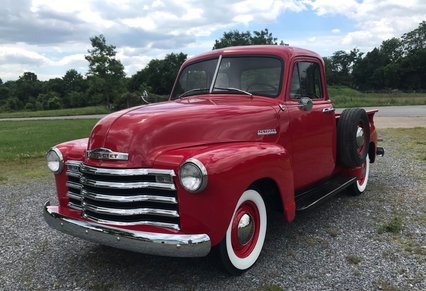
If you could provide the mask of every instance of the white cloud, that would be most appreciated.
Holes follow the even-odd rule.
[[[342,39],[340,43],[347,48],[357,47],[366,51],[380,45],[382,41],[394,37],[399,37],[403,34],[417,27],[420,22],[425,20],[426,10],[426,1],[422,0],[408,0],[404,1],[396,0],[367,0],[361,1],[349,0],[343,1],[321,0],[306,1],[319,16],[330,15],[341,15],[350,19],[356,23],[356,30],[347,33]],[[337,33],[333,29],[332,33]]]
[[[68,69],[74,68],[83,73],[87,70],[87,63],[84,57],[90,47],[89,37],[100,34],[105,34],[108,43],[114,44],[117,48],[119,58],[125,66],[126,73],[130,75],[141,69],[153,58],[162,58],[168,53],[182,51],[190,55],[212,49],[215,39],[224,31],[233,29],[244,30],[251,30],[252,25],[267,27],[271,23],[279,25],[278,21],[287,13],[302,13],[308,10],[314,11],[321,18],[338,15],[348,20],[356,26],[348,32],[344,25],[322,32],[313,26],[311,33],[305,32],[299,39],[285,39],[289,44],[309,48],[328,55],[339,49],[347,50],[356,47],[366,51],[379,44],[384,40],[394,36],[398,36],[415,28],[426,17],[426,0],[337,0],[224,0],[208,1],[186,0],[86,0],[61,1],[41,0],[7,0],[6,9],[0,9],[0,76],[3,80],[15,79],[25,71],[34,71],[40,76],[63,75]],[[297,27],[283,27],[281,34],[287,30],[297,30]],[[280,37],[277,32],[271,30],[275,37]]]

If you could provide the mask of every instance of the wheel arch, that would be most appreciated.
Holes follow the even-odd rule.
[[[264,200],[266,207],[268,211],[272,209],[279,211],[284,211],[283,202],[279,188],[278,183],[273,179],[268,177],[266,178],[262,178],[255,181],[249,186],[249,189],[257,189],[260,194]]]

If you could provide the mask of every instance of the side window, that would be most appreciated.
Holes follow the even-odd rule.
[[[297,62],[294,68],[291,84],[291,90],[290,97],[295,98],[308,97],[312,99],[319,99],[323,98],[320,68],[319,64],[314,62]]]

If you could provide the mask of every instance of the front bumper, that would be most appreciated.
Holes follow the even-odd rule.
[[[205,256],[210,252],[211,246],[210,237],[206,234],[169,234],[138,231],[123,229],[75,219],[64,216],[57,211],[57,207],[51,206],[49,200],[44,207],[44,217],[49,226],[60,231],[83,239],[118,248],[141,253],[155,255],[177,257],[200,257]]]

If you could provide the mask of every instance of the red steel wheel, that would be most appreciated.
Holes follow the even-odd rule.
[[[219,246],[219,257],[223,266],[229,273],[237,275],[253,266],[257,260],[261,252],[265,240],[267,225],[267,218],[266,207],[262,197],[257,190],[249,189],[242,194],[236,206],[231,220],[226,233],[225,237]]]

